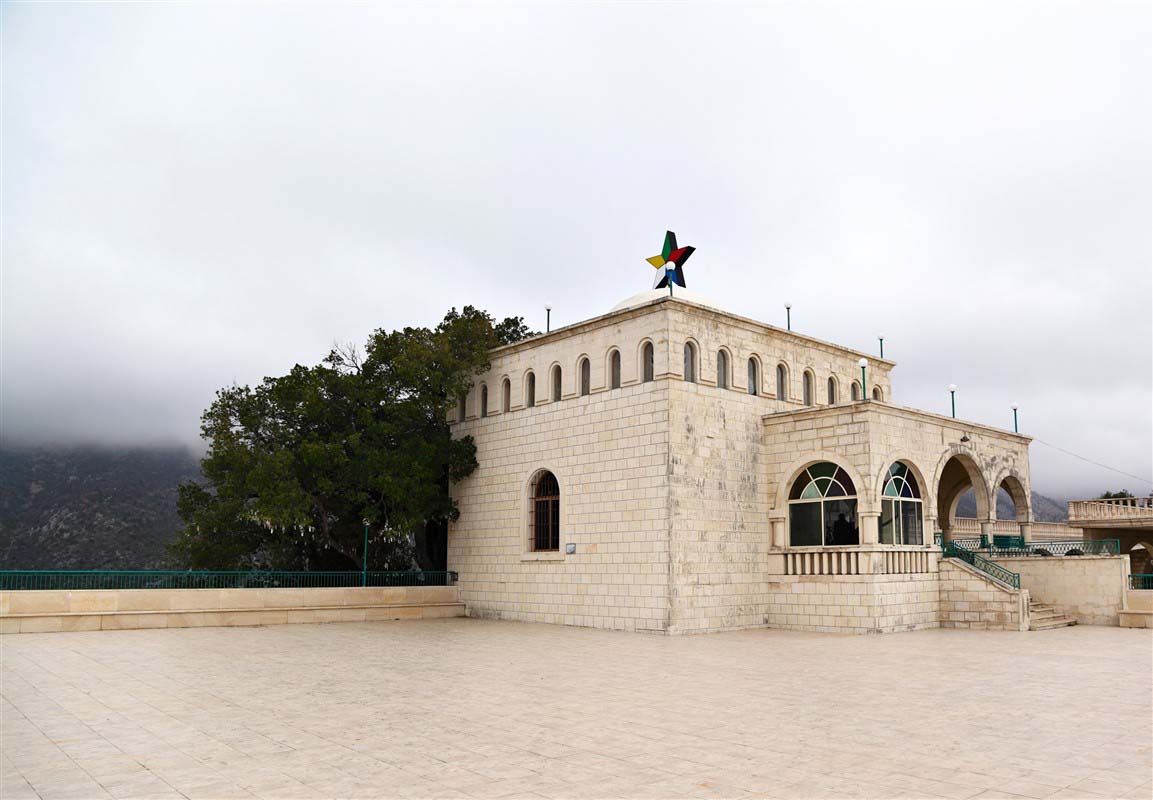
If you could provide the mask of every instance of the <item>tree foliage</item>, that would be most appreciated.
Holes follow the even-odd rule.
[[[1131,498],[1135,496],[1128,491],[1123,489],[1116,492],[1108,491],[1104,492],[1098,499],[1116,499]]]
[[[235,386],[220,390],[202,417],[202,435],[210,444],[202,465],[204,481],[182,484],[177,507],[185,526],[170,551],[186,567],[209,569],[345,569],[360,568],[365,524],[370,531],[369,564],[370,569],[410,569],[414,561],[413,543],[428,530],[440,530],[459,513],[448,492],[449,483],[468,476],[478,464],[472,437],[451,438],[445,412],[488,365],[487,350],[531,335],[519,317],[496,323],[485,312],[469,307],[451,310],[437,327],[374,332],[362,354],[353,347],[335,348],[319,366],[295,366],[286,376],[266,378],[256,387]]]

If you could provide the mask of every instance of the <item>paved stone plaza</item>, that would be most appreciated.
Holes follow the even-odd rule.
[[[932,630],[896,635],[862,637],[769,630],[673,637],[519,623],[455,619],[430,621],[12,635],[1,637],[3,685],[0,798],[74,798],[546,797],[557,798],[767,797],[772,798],[1147,798],[1151,797],[1153,639],[1148,631],[1082,626],[1041,633]]]

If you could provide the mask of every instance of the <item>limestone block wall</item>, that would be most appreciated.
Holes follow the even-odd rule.
[[[1027,589],[1033,601],[1050,605],[1063,614],[1074,618],[1081,624],[1117,626],[1123,605],[1128,571],[1128,556],[1087,556],[1066,557],[997,557],[992,560],[1021,575],[1021,588]]]
[[[1002,587],[980,576],[968,567],[952,559],[942,559],[939,564],[940,626],[944,628],[967,628],[971,629],[1025,631],[1029,626],[1028,615],[1029,591]]]
[[[48,590],[0,592],[0,634],[21,633],[191,627],[205,627],[440,618],[465,614],[456,586],[432,587],[378,587],[230,589]]]
[[[668,383],[660,379],[468,422],[460,428],[475,437],[479,466],[472,475],[451,487],[461,514],[448,533],[448,568],[458,572],[460,593],[472,616],[632,630],[665,631],[669,623],[668,568]],[[541,468],[556,475],[561,489],[560,553],[530,552],[528,495],[531,478]],[[576,552],[567,555],[564,545],[572,543]]]
[[[937,572],[896,575],[790,576],[772,576],[767,586],[769,601],[767,620],[768,627],[831,633],[885,633],[938,627],[941,603]]]
[[[684,633],[725,630],[766,624],[771,600],[766,584],[769,531],[767,493],[762,479],[764,457],[758,409],[764,399],[736,391],[723,391],[710,386],[674,381],[669,386],[670,469],[668,473],[671,529],[672,631]]]

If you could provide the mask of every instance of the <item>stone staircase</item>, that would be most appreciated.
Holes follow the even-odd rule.
[[[1029,630],[1034,631],[1040,631],[1076,625],[1076,620],[1062,614],[1049,605],[1033,602],[1029,603]]]

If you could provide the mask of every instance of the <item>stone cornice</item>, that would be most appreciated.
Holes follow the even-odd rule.
[[[640,305],[611,312],[576,323],[512,344],[490,349],[490,356],[510,354],[548,342],[560,341],[575,335],[597,329],[624,320],[636,318],[660,310],[662,304],[673,303],[703,315],[716,317],[738,323],[755,332],[771,334],[842,354],[849,354],[857,358],[864,357],[872,364],[878,364],[890,369],[896,366],[896,362],[840,345],[776,327],[772,325],[686,300],[675,296],[659,298]]]
[[[1015,433],[992,426],[961,419],[957,419],[934,413],[872,400],[863,400],[841,405],[817,407],[778,412],[761,416],[763,423],[819,418],[828,415],[845,414],[862,415],[874,413],[930,422],[964,431],[978,430],[987,435],[1018,443],[1027,445],[1032,441],[1032,437]]]

